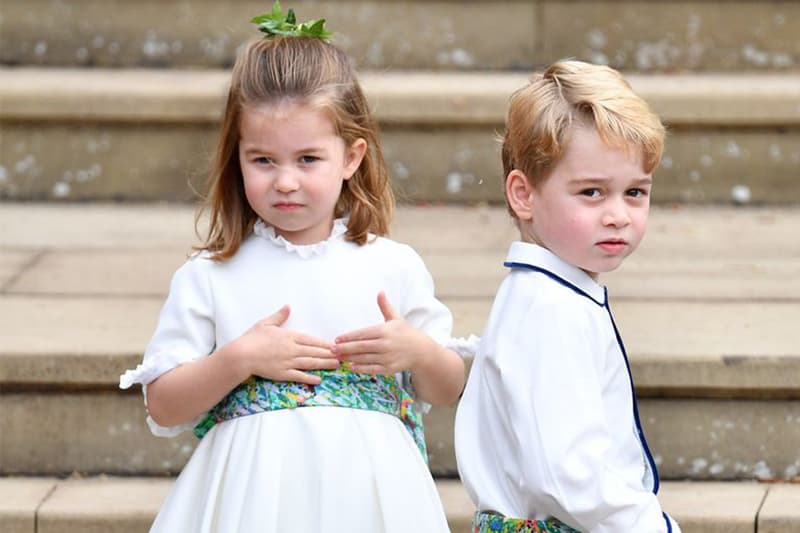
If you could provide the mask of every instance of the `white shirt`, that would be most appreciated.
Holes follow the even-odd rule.
[[[460,476],[477,509],[491,511],[513,518],[543,519],[554,517],[578,530],[594,532],[679,532],[679,527],[664,514],[657,499],[658,479],[656,469],[640,428],[626,354],[611,317],[604,288],[584,272],[535,244],[516,242],[511,245],[505,265],[512,268],[499,289],[455,419],[455,446]]]
[[[378,293],[383,290],[394,309],[411,325],[443,344],[449,343],[452,327],[452,314],[434,295],[433,280],[419,255],[409,246],[384,238],[375,238],[363,246],[344,240],[346,227],[344,219],[337,219],[328,240],[311,245],[295,245],[276,235],[273,229],[259,222],[234,256],[227,261],[214,262],[204,253],[189,259],[173,276],[168,297],[162,309],[156,330],[146,349],[142,364],[121,376],[120,387],[127,388],[136,383],[146,385],[178,365],[208,356],[216,349],[239,337],[258,321],[274,313],[288,303],[292,312],[283,327],[331,341],[338,335],[385,321],[377,304]],[[173,436],[194,426],[196,421],[173,427],[158,426],[149,416],[147,420],[153,434],[161,436]],[[410,386],[404,376],[397,376],[405,386]]]

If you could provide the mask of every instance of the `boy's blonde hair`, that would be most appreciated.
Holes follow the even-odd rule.
[[[553,64],[545,70],[534,74],[527,85],[512,94],[502,146],[502,161],[505,180],[513,169],[521,170],[534,186],[544,180],[562,157],[574,125],[593,127],[605,143],[611,146],[642,151],[644,172],[652,173],[659,165],[663,151],[665,129],[657,115],[651,111],[647,103],[635,93],[619,72],[611,68],[573,60],[565,60]]]
[[[384,235],[388,233],[394,206],[394,199],[385,162],[378,141],[378,129],[349,58],[337,47],[318,38],[296,37],[260,38],[247,44],[238,56],[234,67],[213,168],[209,178],[209,193],[197,216],[198,222],[206,210],[209,214],[208,234],[200,249],[210,251],[213,259],[221,261],[234,255],[258,218],[246,199],[239,159],[240,125],[242,115],[247,109],[290,102],[322,109],[332,122],[335,131],[349,147],[360,137],[367,142],[367,150],[359,167],[351,178],[344,182],[334,216],[349,215],[346,239],[361,244],[365,243],[369,233]]]

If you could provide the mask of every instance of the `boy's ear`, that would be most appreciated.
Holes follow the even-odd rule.
[[[531,220],[533,216],[532,201],[534,189],[524,173],[518,169],[514,169],[508,175],[505,184],[505,191],[508,204],[519,220]]]
[[[344,179],[347,180],[351,178],[358,168],[362,161],[366,153],[367,147],[366,139],[360,138],[355,141],[346,149],[344,163]]]

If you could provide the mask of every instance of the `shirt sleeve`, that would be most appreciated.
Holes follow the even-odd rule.
[[[158,323],[154,334],[146,348],[142,363],[135,369],[126,371],[120,378],[120,387],[126,389],[137,383],[142,385],[145,404],[147,404],[147,385],[165,373],[185,363],[208,356],[215,349],[215,329],[212,305],[212,297],[206,274],[198,262],[207,260],[202,258],[194,258],[186,263],[173,275],[168,296],[159,316]],[[196,421],[169,427],[160,426],[148,415],[147,422],[153,434],[160,436],[174,436],[195,426]]]
[[[590,316],[576,316],[589,311],[563,305],[531,306],[519,317],[508,317],[504,330],[497,338],[496,363],[487,368],[507,398],[507,423],[513,439],[512,453],[520,454],[514,462],[521,467],[519,483],[521,491],[532,495],[537,504],[536,512],[545,513],[582,530],[599,533],[627,531],[667,532],[667,524],[656,496],[639,483],[641,463],[631,465],[631,471],[618,471],[607,459],[613,439],[630,437],[611,434],[602,405],[602,390],[605,346],[595,346],[599,339]]]

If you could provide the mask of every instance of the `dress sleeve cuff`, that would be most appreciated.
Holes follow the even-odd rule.
[[[197,358],[188,353],[174,352],[169,352],[159,352],[145,357],[144,361],[132,370],[128,370],[120,376],[119,387],[126,390],[135,384],[142,384],[145,408],[147,404],[147,385],[165,373]],[[148,414],[146,421],[153,435],[161,437],[173,437],[187,430],[191,430],[195,426],[199,419],[183,424],[167,427],[158,425]]]
[[[165,437],[167,438],[174,437],[186,431],[190,431],[196,426],[200,419],[199,418],[187,423],[168,427],[159,425],[148,415],[146,419],[147,424],[152,434],[158,437]]]
[[[128,370],[120,376],[119,385],[120,389],[127,389],[136,384],[147,385],[165,373],[179,366],[197,358],[190,354],[177,352],[160,352],[145,357],[144,361],[132,370]]]

